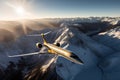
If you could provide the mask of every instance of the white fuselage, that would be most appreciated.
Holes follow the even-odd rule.
[[[53,44],[48,43],[44,43],[44,44],[48,49],[52,51],[53,54],[57,54],[69,60],[78,64],[82,64],[83,62],[80,60],[73,58],[78,56],[76,56],[76,55],[71,52],[67,50],[57,46]],[[72,57],[73,56],[75,57]]]

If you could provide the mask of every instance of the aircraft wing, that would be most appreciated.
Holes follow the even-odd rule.
[[[8,55],[8,57],[17,57],[28,56],[32,55],[41,54],[40,52],[36,52],[32,53],[23,54],[15,55]]]

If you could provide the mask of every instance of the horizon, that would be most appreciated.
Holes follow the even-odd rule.
[[[120,18],[120,16],[117,17],[113,16],[90,16],[86,17],[54,17],[48,18],[50,17],[46,18],[30,18],[18,19],[0,19],[0,21],[17,21],[30,20],[34,20],[39,19],[37,20],[42,20],[47,19],[45,20],[50,19],[69,19],[82,18]]]
[[[1,13],[0,16],[0,20],[13,20],[30,19],[35,19],[52,18],[67,18],[84,17],[120,17],[120,10],[119,12],[120,4],[119,6],[120,1],[118,0],[73,0],[54,0],[23,0],[0,0],[0,9]]]

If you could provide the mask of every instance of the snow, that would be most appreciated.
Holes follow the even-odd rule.
[[[120,45],[117,44],[120,44],[120,27],[119,26],[115,28],[107,31],[105,32],[99,33],[99,35],[94,36],[93,39],[105,45],[110,47],[111,48],[116,51],[120,51]]]
[[[53,22],[59,24],[59,27],[56,28],[52,30],[53,29],[48,29],[40,30],[40,32],[45,32],[51,30],[53,31],[47,36],[44,37],[46,38],[48,42],[53,43],[60,43],[61,47],[65,49],[67,49],[71,51],[79,57],[84,63],[84,65],[82,65],[76,64],[62,57],[58,57],[56,64],[56,71],[59,76],[65,80],[120,80],[119,73],[120,75],[120,65],[119,67],[120,61],[120,28],[119,26],[117,27],[114,25],[119,25],[120,19],[118,16],[118,18],[100,17],[102,18],[96,17],[91,17],[87,18],[73,18],[67,19],[69,18],[61,19],[51,19],[47,21]],[[1,67],[6,68],[10,61],[17,63],[17,61],[20,59],[18,58],[8,58],[6,54],[10,54],[10,55],[22,53],[27,53],[39,51],[40,50],[35,47],[35,43],[43,41],[38,37],[34,37],[21,36],[14,41],[16,42],[1,44],[0,42],[0,66],[3,66]],[[93,34],[100,31],[99,29],[92,32],[91,30],[89,33],[85,33],[77,29],[83,27],[81,23],[87,22],[90,23],[102,22],[106,21],[110,23],[111,25],[115,26],[115,28],[108,30],[104,32],[99,32],[101,33],[91,36],[93,37],[89,36],[89,34]],[[28,57],[24,58],[29,61],[26,62],[32,63],[32,62],[36,64],[36,63],[40,63],[46,60],[46,62],[50,61],[53,56],[49,55],[40,55],[38,56],[31,56],[27,58]],[[40,51],[44,51],[46,49],[44,48]],[[37,31],[38,32],[37,30],[35,33],[35,35]]]
[[[84,64],[85,65],[80,65],[69,62],[71,61],[66,60],[63,58],[58,58],[58,60],[57,64],[61,64],[65,67],[63,68],[59,68],[59,66],[57,66],[56,70],[59,75],[63,77],[61,78],[64,78],[64,80],[74,80],[75,76],[79,74],[81,73],[79,72],[81,72],[87,68],[92,67],[92,66],[96,68],[97,70],[97,67],[95,67],[99,60],[99,58],[97,57],[100,57],[96,55],[100,54],[98,55],[102,56],[106,56],[104,55],[110,54],[108,53],[113,51],[109,48],[100,44],[95,41],[91,39],[87,36],[81,32],[77,30],[72,28],[64,27],[63,35],[62,33],[61,36],[58,37],[57,42],[59,42],[60,40],[61,46],[65,47],[64,46],[66,47],[66,49],[70,50],[76,54],[77,55],[83,60]],[[66,43],[67,47],[65,46]],[[69,45],[69,46],[67,45],[68,43]]]
[[[66,60],[63,58],[59,58],[57,64],[61,64],[64,66],[62,67],[57,66],[56,70],[59,75],[65,80],[80,80],[78,79],[86,80],[90,79],[91,80],[100,80],[104,79],[106,80],[106,77],[105,79],[104,76],[104,72],[103,67],[102,69],[100,63],[104,63],[100,61],[105,57],[114,53],[116,52],[110,47],[103,45],[105,44],[100,44],[100,43],[94,40],[88,36],[81,32],[73,28],[68,27],[67,28],[65,24],[64,30],[62,35],[58,37],[57,41],[59,42],[60,40],[61,45],[63,48],[65,46],[65,48],[72,51],[73,52],[77,55],[79,56],[79,58],[83,60],[84,64],[85,65],[79,65],[69,62],[71,61]],[[111,62],[111,65],[115,66],[114,65],[116,64],[112,64]],[[68,46],[66,48],[65,44],[66,45]],[[116,61],[115,59],[115,62],[112,62],[115,63]],[[115,43],[114,41],[113,45]],[[109,80],[109,78],[107,79],[108,80]],[[103,40],[102,38],[101,40]],[[73,35],[70,35],[71,34]],[[63,46],[62,45],[64,45],[64,46]]]

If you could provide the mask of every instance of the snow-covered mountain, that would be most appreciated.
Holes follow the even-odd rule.
[[[89,79],[94,80],[101,80],[102,78],[103,73],[102,72],[100,67],[99,66],[100,61],[106,56],[110,55],[116,52],[111,48],[102,44],[99,43],[88,36],[87,36],[83,33],[76,29],[72,27],[64,27],[63,29],[63,33],[60,35],[56,41],[61,43],[62,45],[60,46],[67,48],[67,49],[72,51],[82,59],[84,63],[84,65],[78,65],[73,63],[69,61],[64,59],[65,58],[59,58],[57,63],[57,67],[56,70],[59,75],[65,80],[80,80],[78,79],[87,80]]]
[[[58,80],[111,80],[118,80],[120,79],[119,74],[120,69],[119,66],[119,61],[120,45],[119,47],[120,39],[120,26],[119,28],[120,22],[120,18],[100,17],[102,18],[96,17],[92,17],[88,18],[78,18],[52,19],[48,19],[44,20],[41,22],[38,20],[26,21],[26,28],[27,34],[37,34],[42,32],[46,32],[50,30],[53,31],[45,37],[49,43],[60,43],[61,47],[62,47],[71,51],[79,57],[84,63],[84,65],[79,65],[65,59],[66,58],[58,57],[58,58],[56,62],[51,62],[54,57],[54,55],[36,55],[27,57],[17,58],[8,58],[7,55],[21,54],[25,53],[29,53],[39,51],[39,49],[37,49],[35,45],[38,41],[39,42],[43,43],[40,37],[27,37],[23,27],[21,27],[21,23],[15,22],[11,22],[15,24],[16,25],[10,25],[11,23],[10,21],[9,24],[11,28],[10,29],[6,22],[0,22],[1,25],[0,32],[0,75],[1,73],[0,80],[4,79],[5,80],[9,80],[7,79],[13,80],[14,78],[13,74],[14,75],[16,74],[17,79],[23,79],[23,75],[27,75],[26,79],[32,80],[35,76],[37,80],[44,77],[44,79],[56,80],[58,77]],[[47,71],[44,74],[40,71],[42,71],[42,67],[45,67]],[[2,26],[7,26],[7,30],[5,27]],[[45,48],[41,49],[45,51]],[[12,69],[12,74],[11,72]],[[47,74],[47,79],[46,77]],[[55,76],[54,78],[52,77]]]

